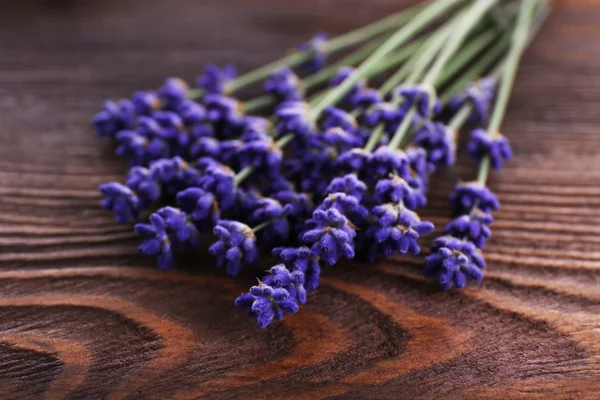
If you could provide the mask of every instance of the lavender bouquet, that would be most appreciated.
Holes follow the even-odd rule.
[[[98,135],[115,140],[117,155],[129,159],[131,166],[124,183],[112,182],[100,185],[104,208],[113,211],[118,224],[149,218],[135,225],[135,230],[143,239],[138,251],[157,258],[158,268],[172,268],[174,251],[198,248],[203,233],[212,231],[217,238],[209,248],[219,266],[233,276],[271,254],[277,263],[248,291],[234,301],[263,328],[287,314],[295,314],[319,284],[320,268],[337,264],[343,258],[363,257],[372,262],[379,257],[420,253],[419,239],[434,230],[433,224],[421,219],[416,211],[426,204],[430,175],[455,163],[460,130],[473,129],[465,149],[478,166],[477,180],[458,183],[449,201],[456,218],[446,225],[443,236],[435,240],[422,273],[438,282],[444,290],[465,287],[468,280],[482,281],[485,262],[481,251],[491,235],[492,214],[500,204],[486,184],[490,169],[499,170],[512,155],[508,140],[499,131],[521,54],[547,15],[550,2],[543,0],[433,0],[332,39],[319,33],[288,56],[238,77],[234,66],[207,65],[193,88],[179,78],[168,78],[158,90],[135,92],[130,99],[107,101],[92,122]],[[253,89],[262,81],[262,95],[242,102],[238,94]]]

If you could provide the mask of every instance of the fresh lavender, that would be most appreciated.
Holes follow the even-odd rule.
[[[319,34],[291,55],[238,77],[235,67],[208,65],[193,88],[178,78],[168,78],[158,90],[135,93],[131,98],[107,103],[93,121],[98,135],[115,139],[118,155],[129,160],[131,168],[124,183],[112,182],[100,186],[104,208],[112,210],[118,223],[128,223],[149,216],[149,221],[137,223],[134,230],[144,238],[139,253],[156,257],[159,268],[173,267],[175,251],[198,248],[202,232],[213,232],[217,239],[209,248],[220,267],[233,276],[246,267],[258,267],[262,250],[271,252],[276,262],[250,291],[239,296],[235,305],[246,309],[261,328],[298,311],[310,292],[318,288],[322,265],[330,266],[359,255],[370,259],[420,253],[419,239],[433,230],[432,223],[422,220],[417,211],[426,204],[430,174],[455,164],[457,134],[466,122],[479,123],[486,118],[493,92],[491,80],[460,83],[464,90],[448,107],[457,114],[447,125],[439,119],[442,102],[436,93],[500,32],[481,22],[486,13],[500,6],[495,0],[468,2],[436,0],[424,7],[393,16],[335,39]],[[446,289],[453,285],[463,287],[467,279],[478,279],[484,264],[477,250],[490,238],[491,211],[497,209],[497,199],[480,180],[459,185],[453,199],[454,209],[462,215],[446,227],[447,238],[436,241],[435,253],[427,259],[426,275],[437,278]],[[512,155],[505,139],[493,130],[474,132],[467,151],[484,166],[498,168]],[[239,92],[262,80],[262,93],[252,100],[240,100]],[[381,88],[369,87],[369,78],[396,69]],[[331,54],[363,42],[367,43],[327,66]],[[479,27],[485,37],[463,47],[463,42]],[[423,32],[440,16],[450,19],[432,33]],[[268,108],[273,112],[269,119],[254,114]]]
[[[498,170],[502,168],[503,161],[511,158],[512,152],[506,138],[498,132],[507,107],[508,100],[520,59],[527,43],[536,4],[535,0],[522,0],[517,25],[513,34],[511,48],[501,72],[499,91],[487,130],[478,129],[473,132],[467,148],[469,154],[480,165],[477,181],[458,184],[450,199],[454,213],[458,216],[445,227],[444,231],[448,236],[438,238],[432,247],[432,254],[425,259],[424,275],[438,280],[444,290],[448,290],[453,286],[459,289],[465,287],[467,280],[482,281],[485,262],[480,251],[491,236],[490,224],[494,221],[491,212],[498,210],[500,205],[498,199],[486,185],[490,167]],[[453,103],[460,103],[468,99],[472,102],[473,116],[479,122],[487,120],[488,104],[482,99],[491,100],[490,94],[473,93],[473,85],[464,94],[460,94]]]

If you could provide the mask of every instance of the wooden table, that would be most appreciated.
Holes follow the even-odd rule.
[[[261,331],[232,304],[235,296],[252,284],[254,271],[234,280],[215,270],[213,259],[203,254],[172,272],[158,272],[150,260],[135,254],[138,241],[130,226],[116,226],[110,215],[99,208],[98,183],[122,179],[127,167],[113,155],[113,145],[95,137],[88,124],[104,98],[124,97],[135,89],[156,87],[168,73],[192,80],[206,62],[236,62],[243,71],[273,59],[320,28],[336,34],[383,16],[400,6],[386,1],[333,0],[327,1],[192,1],[37,1],[3,2],[0,11],[0,377],[0,398],[123,398],[260,398],[313,399],[329,397],[346,399],[447,398],[600,398],[600,139],[600,2],[567,0],[558,2],[550,19],[525,56],[503,131],[512,141],[515,157],[502,174],[493,174],[490,183],[503,204],[493,228],[494,236],[485,254],[490,266],[485,283],[445,294],[418,274],[422,258],[400,258],[371,265],[345,262],[324,274],[323,284],[298,314]],[[473,177],[472,165],[464,158],[453,172],[435,177],[429,208],[423,213],[441,227],[448,218],[447,197],[458,177]]]

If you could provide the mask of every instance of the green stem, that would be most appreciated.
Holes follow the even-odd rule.
[[[415,41],[391,55],[388,56],[371,71],[364,76],[367,78],[372,78],[393,68],[401,64],[415,54],[424,43],[428,35],[425,35],[425,38],[421,38]],[[312,95],[308,100],[309,104],[314,105],[321,101],[327,93],[323,91]]]
[[[404,65],[390,77],[386,80],[379,90],[383,97],[394,89],[398,85],[413,71],[417,70],[416,66],[422,65],[424,69],[431,62],[439,50],[447,39],[448,34],[453,25],[454,20],[448,23],[428,39],[420,53],[410,62]]]
[[[456,25],[455,29],[448,39],[447,43],[441,50],[432,67],[431,67],[423,80],[423,85],[431,85],[436,83],[443,69],[451,57],[458,49],[468,34],[477,24],[485,13],[495,4],[496,0],[478,0],[468,10]],[[415,113],[414,106],[407,114],[388,145],[389,148],[396,149],[400,145],[407,134],[412,122]]]
[[[275,220],[270,220],[263,222],[256,226],[252,228],[252,230],[255,234],[256,233],[264,228],[268,226],[272,223],[276,221],[278,219],[273,219]]]
[[[312,120],[316,121],[319,117],[321,113],[326,107],[339,101],[343,96],[360,78],[364,76],[388,54],[415,34],[434,19],[460,2],[460,0],[446,0],[431,3],[420,13],[416,15],[413,19],[401,28],[378,48],[377,50],[358,67],[354,74],[350,75],[344,82],[331,90],[312,108]]]
[[[536,0],[522,0],[519,12],[517,24],[513,34],[511,48],[503,66],[498,95],[492,113],[488,127],[488,131],[493,139],[499,134],[499,129],[506,111],[510,94],[512,89],[521,58],[530,37],[529,32],[532,25],[533,17],[536,5]],[[477,180],[483,187],[486,184],[490,169],[490,160],[489,156],[483,159],[480,164]]]
[[[461,129],[467,120],[472,111],[472,106],[469,104],[464,104],[459,110],[453,117],[449,123],[448,126],[456,137],[457,132]]]
[[[491,135],[497,135],[502,121],[505,114],[509,98],[514,82],[519,63],[526,44],[528,40],[528,33],[531,23],[535,4],[535,0],[523,0],[519,14],[519,18],[513,36],[511,49],[509,53],[502,73],[500,86],[497,99],[489,122],[488,129]]]
[[[360,42],[367,40],[402,24],[411,19],[418,10],[418,6],[385,18],[366,26],[347,33],[326,42],[325,53],[330,54]],[[241,76],[233,81],[230,86],[232,93],[266,77],[275,69],[281,66],[286,65],[292,67],[302,63],[314,56],[308,52],[294,52],[294,53],[268,64],[255,69]]]
[[[375,128],[364,147],[364,150],[368,152],[372,152],[374,148],[381,138],[384,132],[384,125],[380,124]]]
[[[477,0],[474,4],[465,14],[461,22],[457,25],[456,29],[448,39],[448,43],[443,49],[423,80],[423,83],[431,85],[435,82],[452,55],[454,55],[468,34],[481,19],[481,18],[490,8],[496,4],[496,0]]]
[[[301,82],[301,88],[307,90],[325,82],[335,75],[342,66],[352,66],[363,60],[377,48],[380,43],[371,43],[356,50],[340,60],[317,73],[304,78]],[[424,38],[420,38],[402,49],[398,52],[388,57],[380,64],[376,68],[369,77],[382,73],[400,64],[410,58],[423,43],[428,36],[426,34]],[[244,102],[244,111],[251,112],[274,103],[275,99],[273,96],[266,94]],[[325,94],[325,90],[313,96],[308,102],[320,99]]]

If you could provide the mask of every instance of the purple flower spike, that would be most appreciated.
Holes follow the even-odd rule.
[[[483,271],[485,267],[485,263],[481,255],[473,243],[448,236],[437,238],[431,248],[432,254],[425,258],[425,267],[422,274],[426,277],[436,279],[440,284],[444,290],[448,290],[454,285],[457,289],[461,289],[465,287],[468,279],[480,281],[484,278]]]
[[[269,78],[267,78],[264,84],[264,91],[275,96],[280,101],[295,101],[303,99],[303,93],[299,79],[289,67],[284,66],[271,74]]]
[[[379,104],[383,102],[383,98],[379,91],[375,89],[365,89],[355,94],[352,98],[352,107],[355,109],[366,109],[375,105]]]
[[[491,190],[477,182],[467,182],[456,185],[454,193],[451,195],[450,200],[455,214],[458,215],[470,213],[475,207],[485,212],[495,211],[499,209],[500,204],[497,198]]]
[[[224,138],[229,138],[241,135],[245,126],[245,119],[242,104],[235,99],[221,94],[213,93],[205,96],[203,100],[207,111],[207,117],[215,126],[216,132]]]
[[[309,53],[313,56],[300,66],[311,74],[317,72],[325,66],[326,60],[326,52],[328,36],[324,33],[321,32],[314,35],[309,42],[299,45],[298,50],[303,53]]]
[[[285,264],[289,270],[300,271],[304,274],[305,279],[304,284],[305,289],[309,292],[317,288],[318,287],[321,270],[319,263],[319,257],[313,255],[308,247],[303,246],[298,248],[290,248],[280,247],[274,248],[272,252],[273,256],[277,261]]]
[[[201,137],[196,139],[190,147],[189,152],[194,159],[202,157],[209,157],[219,159],[221,155],[221,142],[211,137]]]
[[[410,254],[415,255],[420,253],[420,247],[418,243],[419,236],[432,232],[434,228],[432,222],[421,221],[417,214],[393,204],[384,204],[373,208],[372,213],[378,219],[378,223],[368,228],[366,233],[388,258],[396,254]]]
[[[378,181],[375,187],[374,196],[374,200],[380,204],[389,203],[397,204],[401,201],[404,206],[410,210],[414,210],[425,205],[426,201],[426,197],[422,190],[417,189],[411,186],[407,181],[396,175],[391,174],[388,179]]]
[[[135,118],[135,106],[130,100],[124,99],[117,102],[111,101],[104,101],[103,110],[96,114],[93,119],[93,126],[98,136],[103,136],[112,137],[119,131],[126,129],[130,129],[133,127]]]
[[[305,280],[305,276],[303,272],[298,270],[292,272],[282,263],[271,268],[268,275],[263,278],[263,283],[275,288],[282,288],[288,291],[292,299],[293,299],[299,304],[306,304],[306,296],[307,292],[304,286]]]
[[[264,140],[253,140],[242,145],[238,152],[239,159],[241,167],[243,168],[251,166],[255,168],[265,175],[272,176],[279,173],[283,157],[283,152],[270,137]]]
[[[311,249],[312,255],[320,257],[327,265],[334,265],[341,255],[351,260],[355,255],[353,239],[356,235],[355,228],[337,209],[332,208],[327,210],[315,210],[313,217],[310,221],[311,229],[305,232],[302,236],[302,240],[307,243],[312,244]]]
[[[220,212],[216,198],[212,193],[209,193],[200,188],[189,188],[182,191],[177,194],[177,203],[185,213],[186,212],[199,227],[202,231],[206,231],[214,226],[220,218]]]
[[[489,115],[490,107],[495,95],[496,85],[496,80],[493,78],[487,77],[470,84],[467,88],[452,99],[449,104],[449,109],[456,111],[464,105],[467,104],[471,104],[473,108],[471,115],[469,117],[469,122],[473,124],[482,125],[487,121]]]
[[[99,186],[99,190],[104,198],[102,202],[102,207],[107,210],[113,211],[116,219],[117,223],[122,224],[137,219],[140,209],[140,199],[129,187],[117,182],[110,182]]]
[[[339,127],[348,132],[353,133],[357,130],[358,124],[354,116],[351,114],[341,109],[331,106],[329,106],[324,109],[322,126],[325,130],[336,127]]]
[[[247,314],[251,317],[257,320],[258,325],[262,330],[270,324],[276,319],[280,320],[284,317],[284,312],[288,314],[293,314],[297,312],[299,308],[297,304],[288,291],[282,288],[273,288],[259,281],[259,285],[251,288],[249,293],[243,293],[236,299],[235,304],[237,307],[248,308]]]
[[[150,216],[150,224],[136,224],[135,231],[144,238],[144,240],[138,249],[139,252],[145,255],[153,256],[158,255],[158,267],[162,269],[167,269],[172,267],[173,263],[173,258],[170,240],[166,230],[166,221],[159,215],[155,213]]]
[[[309,195],[305,193],[299,193],[291,189],[285,189],[280,191],[275,192],[271,197],[287,207],[290,216],[301,218],[309,218],[314,210],[314,205]]]
[[[197,85],[201,88],[208,94],[216,93],[221,94],[230,94],[230,89],[229,87],[232,81],[236,78],[237,72],[235,66],[232,64],[226,64],[223,68],[219,68],[216,64],[209,64],[205,66],[204,73],[197,80]]]
[[[470,156],[478,163],[486,156],[490,156],[490,164],[493,169],[498,170],[502,169],[504,160],[510,160],[512,157],[512,151],[508,139],[504,136],[500,134],[493,136],[483,129],[476,129],[472,131],[469,143],[467,145],[467,150]]]
[[[298,137],[306,141],[315,135],[316,128],[310,117],[310,109],[307,103],[298,101],[288,101],[280,104],[276,109],[275,114],[278,120],[276,128],[279,135],[285,135],[289,133],[293,133]]]
[[[259,254],[256,242],[256,237],[251,228],[244,224],[236,221],[222,220],[217,223],[214,229],[214,234],[220,239],[209,248],[211,253],[217,257],[217,263],[220,268],[226,267],[227,273],[231,275],[236,275],[241,269],[243,262],[252,265],[257,263]]]
[[[198,231],[195,226],[189,219],[186,213],[178,209],[171,207],[165,207],[158,210],[150,216],[150,224],[136,224],[135,231],[145,239],[139,248],[140,253],[147,255],[158,255],[158,267],[163,269],[172,267],[173,261],[172,250],[187,248],[196,249],[199,245]]]
[[[486,242],[491,236],[491,231],[489,227],[493,222],[493,218],[491,214],[476,209],[469,214],[462,215],[448,223],[444,229],[443,233],[455,237],[462,238],[471,242],[478,248],[483,248]]]
[[[137,166],[132,168],[131,168],[127,175],[125,184],[138,195],[140,202],[139,209],[145,209],[159,200],[162,193],[162,185],[160,181],[152,177],[149,170],[144,167]]]
[[[362,122],[369,127],[375,127],[382,124],[384,125],[385,132],[391,134],[395,133],[405,116],[410,107],[410,103],[403,103],[399,105],[393,103],[383,102],[379,102],[365,112],[362,118]]]
[[[205,171],[205,175],[200,178],[199,185],[207,192],[215,194],[219,200],[219,204],[223,209],[227,209],[231,207],[235,204],[236,190],[234,182],[235,176],[234,171],[224,165],[208,167]]]
[[[137,115],[143,115],[147,116],[151,115],[155,111],[160,110],[161,106],[160,100],[157,93],[149,91],[136,91],[132,96],[131,100],[134,106],[135,111]]]
[[[183,122],[184,126],[188,128],[192,129],[198,124],[202,124],[208,122],[207,117],[207,112],[205,108],[200,104],[192,100],[184,100],[179,106],[176,111],[179,116]]]
[[[141,134],[133,130],[121,130],[116,134],[116,138],[119,144],[116,150],[116,154],[121,157],[129,159],[132,166],[141,165],[143,166],[148,165],[149,162],[170,156],[171,149],[167,142],[159,138],[148,138]]]
[[[361,205],[359,199],[353,196],[348,195],[344,193],[333,193],[325,197],[317,209],[322,210],[336,209],[347,218],[355,225],[360,225],[364,219],[368,216],[369,212],[365,207]]]
[[[419,115],[424,118],[429,118],[438,114],[441,110],[441,104],[436,96],[435,87],[419,84],[415,84],[413,85],[406,85],[395,88],[393,92],[393,96],[402,98],[411,106],[415,106]]]
[[[325,191],[325,194],[342,193],[355,197],[359,201],[361,201],[363,193],[368,189],[365,183],[358,179],[357,174],[347,174],[342,177],[334,178],[329,185]]]
[[[370,163],[372,155],[371,153],[361,148],[355,148],[344,152],[339,155],[335,161],[335,167],[340,170],[350,172],[357,171],[361,171],[363,167]]]
[[[286,218],[289,214],[291,210],[291,206],[284,206],[277,200],[270,198],[261,198],[254,204],[254,208],[248,220],[255,225],[271,221],[268,225],[263,228],[258,232],[261,242],[265,242],[271,244],[280,244],[286,241],[289,236],[289,224]]]
[[[401,177],[406,177],[410,175],[409,161],[405,152],[401,150],[393,150],[385,146],[382,146],[376,150],[370,160],[368,167],[368,175],[373,176],[389,176],[389,174],[395,174]]]
[[[328,129],[324,132],[322,137],[325,143],[329,145],[337,147],[339,149],[350,149],[362,146],[363,142],[362,138],[356,135],[352,132],[349,132],[344,129],[340,127],[333,127]]]
[[[157,93],[163,104],[167,109],[173,110],[177,109],[184,100],[186,100],[189,87],[185,81],[179,78],[170,77],[166,79],[162,87],[158,89]]]
[[[341,84],[353,74],[357,71],[354,67],[344,66],[339,68],[335,75],[331,78],[329,82],[329,86],[332,87],[338,86]],[[366,90],[367,86],[367,80],[363,77],[358,80],[346,93],[343,98],[342,102],[353,104],[354,102],[354,97],[358,94]]]
[[[417,131],[414,141],[415,146],[421,147],[427,151],[427,161],[432,171],[442,167],[450,167],[455,163],[456,157],[456,145],[454,139],[455,136],[448,126],[441,123],[427,122]]]

